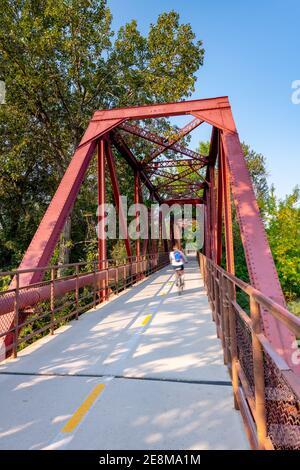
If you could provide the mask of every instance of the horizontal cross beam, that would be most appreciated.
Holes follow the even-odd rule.
[[[177,188],[181,187],[185,188],[189,187],[190,188],[196,188],[201,189],[206,188],[207,184],[206,182],[193,182],[183,181],[179,181],[174,183],[172,182],[171,182],[165,186],[169,186],[171,188]]]
[[[147,167],[151,169],[160,168],[165,168],[181,166],[191,166],[195,164],[199,165],[199,161],[197,158],[197,160],[190,158],[190,159],[170,160],[163,160],[156,162],[152,162],[148,164],[147,163]],[[206,160],[203,164],[204,167],[208,162],[208,159],[206,159]],[[205,157],[202,159],[205,160]]]
[[[179,199],[173,198],[171,199],[163,200],[162,202],[163,204],[167,204],[170,206],[174,204],[184,205],[185,204],[192,204],[194,205],[199,204],[203,204],[204,202],[202,198],[193,198]]]
[[[110,120],[117,118],[126,120],[131,119],[139,120],[143,119],[185,115],[192,115],[220,128],[221,129],[226,129],[230,132],[236,132],[235,124],[232,115],[229,101],[227,95],[222,97],[167,103],[163,103],[123,108],[117,108],[106,110],[99,110],[94,113],[92,121],[96,123],[99,121]]]

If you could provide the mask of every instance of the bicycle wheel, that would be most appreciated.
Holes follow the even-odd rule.
[[[179,275],[178,284],[178,295],[182,295],[181,294],[183,290],[183,282],[182,275]]]
[[[184,280],[182,275],[181,277],[180,282],[180,286],[181,294],[183,292],[184,284]]]

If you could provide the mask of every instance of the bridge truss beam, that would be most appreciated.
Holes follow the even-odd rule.
[[[251,284],[278,303],[284,306],[284,299],[256,200],[227,96],[217,98],[96,111],[93,116],[83,137],[47,210],[21,262],[20,268],[29,270],[21,279],[21,287],[39,282],[43,276],[42,269],[30,273],[30,267],[41,268],[47,266],[68,216],[72,208],[92,157],[96,149],[100,145],[101,152],[110,155],[106,143],[108,138],[121,155],[132,168],[136,176],[135,194],[137,199],[137,180],[141,181],[150,193],[150,199],[163,203],[162,193],[174,192],[173,183],[181,180],[185,188],[182,180],[193,173],[201,180],[199,173],[203,166],[207,166],[203,198],[205,205],[205,254],[215,262],[220,263],[222,256],[222,227],[225,223],[225,251],[227,267],[230,272],[234,271],[233,242],[231,223],[231,189],[240,229]],[[127,121],[173,116],[190,115],[194,118],[173,140],[169,141]],[[266,335],[279,354],[283,355],[290,365],[292,345],[295,339],[285,326],[280,323],[265,310],[262,315],[264,330]],[[178,140],[203,122],[213,125],[209,156],[205,157],[181,145]],[[162,152],[169,149],[173,150],[188,157],[187,162],[189,169],[176,174],[167,182],[156,184],[155,175],[150,172],[164,165]],[[118,129],[143,138],[160,146],[150,153],[150,161],[142,161],[135,157]],[[9,326],[13,319],[13,313],[3,315],[4,309],[0,298],[1,325]],[[105,181],[102,168],[99,177],[99,201],[103,201]],[[148,246],[148,250],[156,251],[156,244],[152,241]],[[153,166],[153,157],[162,159],[157,167]],[[99,256],[104,254],[104,244],[99,251]],[[109,155],[110,175],[112,162]],[[189,192],[181,196],[190,197]],[[192,188],[187,185],[187,192]]]

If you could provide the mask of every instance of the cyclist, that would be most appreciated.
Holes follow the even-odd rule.
[[[181,250],[178,249],[176,245],[173,246],[173,251],[170,252],[169,256],[170,262],[172,266],[175,271],[176,277],[176,285],[177,287],[181,285],[183,285],[183,276],[182,278],[184,271],[184,263],[187,263],[188,261],[184,254]]]

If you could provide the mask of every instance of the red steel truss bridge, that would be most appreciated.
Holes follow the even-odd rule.
[[[139,449],[232,449],[239,448],[300,450],[300,364],[297,340],[300,336],[300,320],[286,309],[285,302],[237,132],[228,97],[206,99],[95,111],[93,116],[17,270],[0,274],[11,279],[9,289],[0,292],[1,392],[0,448]],[[185,204],[202,205],[204,213],[204,245],[202,251],[188,254],[183,295],[178,296],[167,254],[175,240],[180,245],[175,226],[171,222],[170,239],[130,241],[119,186],[116,158],[131,168],[134,175],[133,202],[142,203],[146,191],[150,200],[160,205]],[[97,159],[99,207],[106,202],[106,180],[110,180],[127,254],[126,260],[108,260],[103,224],[98,242],[98,255],[95,261],[56,266],[48,265],[94,155]],[[249,285],[235,276],[232,218],[233,205],[238,221],[250,280]],[[203,123],[211,124],[212,130],[208,157],[186,147],[186,136]],[[150,119],[191,115],[191,121],[180,130],[167,137],[158,135],[149,124]],[[147,148],[151,148],[146,157],[135,156],[132,141],[147,141]],[[164,221],[161,215],[159,233],[162,238]],[[100,211],[97,219],[101,222],[105,214]]]

